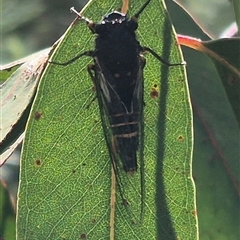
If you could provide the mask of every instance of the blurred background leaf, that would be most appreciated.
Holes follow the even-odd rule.
[[[200,240],[211,239],[229,239],[234,240],[240,237],[238,229],[239,229],[240,221],[239,217],[240,213],[240,191],[239,166],[240,162],[239,143],[240,136],[237,119],[230,102],[226,94],[226,89],[222,81],[224,76],[221,72],[225,68],[218,63],[215,66],[213,62],[206,54],[183,46],[182,48],[184,57],[188,64],[187,69],[189,86],[194,116],[194,141],[193,164],[193,176],[195,181],[197,192],[197,205],[199,225]],[[167,5],[177,33],[195,37],[204,40],[210,40],[210,37],[197,25],[191,19],[177,4],[167,1]],[[226,47],[227,41],[221,40],[226,48],[221,50],[227,52],[229,56],[233,54],[237,58],[238,53],[231,51],[232,47]],[[239,83],[238,79],[233,86],[237,91]],[[238,93],[235,97],[235,107],[240,94],[238,90]],[[221,17],[218,24],[223,22]],[[229,79],[223,79],[227,83]],[[220,66],[221,71],[216,67]],[[209,34],[214,36],[216,33]],[[233,14],[233,8],[230,12]],[[234,64],[238,65],[239,61]],[[219,7],[217,3],[216,9]]]
[[[78,9],[81,9],[87,1],[81,0],[60,1],[56,0],[49,1],[45,0],[35,0],[30,2],[26,0],[19,1],[11,0],[5,1],[1,0],[2,23],[2,51],[1,59],[2,63],[13,61],[50,46],[63,34],[72,21],[73,17],[69,11],[70,7],[74,6]],[[202,26],[210,36],[217,38],[235,21],[234,17],[233,8],[230,1],[226,0],[214,0],[210,1],[206,0],[199,0],[193,1],[189,0],[179,1],[178,2],[185,7],[192,16],[199,21],[200,26]],[[190,27],[191,22],[183,22],[176,12],[172,17],[177,17],[179,22],[186,32]],[[170,0],[165,0],[167,4],[173,2]],[[178,34],[184,34],[181,30]]]
[[[87,1],[78,0],[60,1],[54,0],[50,1],[44,0],[35,0],[30,2],[26,0],[18,1],[13,0],[5,1],[1,0],[2,21],[1,22],[2,45],[1,54],[1,64],[4,64],[26,56],[35,52],[51,46],[56,40],[62,36],[67,28],[73,20],[73,15],[69,12],[70,7],[75,6],[80,9],[84,6]]]
[[[15,216],[13,211],[12,206],[9,200],[9,196],[6,188],[4,188],[5,183],[1,182],[0,187],[0,210],[1,208],[0,217],[0,223],[1,221],[0,228],[0,239],[15,239],[16,223],[16,221]],[[4,234],[4,238],[2,238],[3,236],[3,232]],[[3,210],[4,208],[4,212]]]

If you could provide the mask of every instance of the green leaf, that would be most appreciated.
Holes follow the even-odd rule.
[[[186,36],[182,36],[178,35],[178,40],[181,45],[190,47],[199,51],[207,54],[213,61],[218,72],[219,77],[221,80],[229,101],[232,107],[232,110],[235,115],[236,120],[240,127],[240,114],[239,116],[240,108],[239,106],[240,98],[239,90],[240,86],[240,65],[238,60],[240,55],[240,38],[221,39],[213,41],[202,41],[199,39],[193,38]]]
[[[194,116],[194,140],[193,163],[193,176],[195,181],[197,193],[197,204],[199,228],[199,236],[201,240],[216,239],[227,240],[234,240],[239,238],[240,212],[239,203],[240,190],[239,179],[239,128],[232,108],[230,99],[226,94],[227,90],[222,83],[224,77],[221,73],[225,68],[219,64],[219,69],[206,54],[190,49],[183,47],[184,56],[187,62],[187,69],[189,86]],[[196,38],[206,39],[206,35],[201,30],[189,17],[190,16],[174,3],[169,1],[168,8],[177,32],[183,34],[187,34]],[[239,56],[236,44],[230,45],[236,40],[219,40],[217,44],[224,45],[221,50],[221,55],[227,54],[228,61],[234,65],[240,64],[238,60],[229,58],[232,53],[231,49],[236,49],[235,57]],[[237,89],[231,91],[238,91],[238,98],[240,94],[237,81],[233,87]],[[229,75],[229,68],[225,73]],[[226,83],[229,81],[225,79]]]
[[[239,222],[239,163],[239,129],[228,100],[225,93],[218,74],[211,60],[202,54],[185,49],[184,54],[188,62],[188,66],[189,86],[191,90],[191,97],[194,113],[194,142],[193,167],[193,174],[197,189],[197,204],[200,235],[200,239],[208,239],[213,236],[214,239],[226,239],[233,240],[238,238],[239,234],[238,230]]]
[[[132,200],[129,207],[122,205],[120,195],[117,187],[116,206],[110,207],[110,198],[115,196],[111,184],[111,163],[101,126],[98,105],[96,101],[87,108],[95,94],[90,78],[86,70],[87,65],[93,61],[88,57],[84,57],[65,67],[50,64],[46,69],[38,89],[37,94],[28,124],[21,164],[21,178],[18,207],[17,232],[17,239],[85,239],[158,239],[197,239],[193,184],[191,176],[192,130],[191,111],[187,86],[183,66],[169,68],[160,64],[154,57],[149,54],[146,56],[147,62],[144,72],[145,104],[144,111],[145,133],[144,155],[145,163],[145,184],[146,192],[144,221],[134,224],[127,209],[135,209],[134,201],[139,202],[139,196],[129,193]],[[141,45],[150,47],[169,62],[181,62],[179,51],[171,29],[171,25],[164,11],[161,1],[153,0],[140,17],[138,34]],[[52,59],[57,62],[64,62],[87,50],[92,50],[94,46],[94,38],[84,22],[75,20],[68,30],[65,37],[56,49]],[[84,16],[98,22],[102,16],[121,6],[121,1],[108,1],[92,1],[84,12]],[[126,192],[139,184],[140,171],[137,171],[125,187]],[[137,12],[145,1],[131,1],[130,16]],[[111,213],[115,213],[115,219],[111,219]],[[158,94],[152,96],[153,88]],[[109,232],[114,228],[114,236]]]
[[[240,55],[240,38],[233,38],[231,39],[222,39],[215,41],[203,42],[203,44],[206,48],[209,55],[213,60],[217,70],[227,96],[236,120],[240,130],[240,103],[239,105],[240,99],[240,60],[239,62]]]

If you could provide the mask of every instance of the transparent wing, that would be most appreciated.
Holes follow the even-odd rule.
[[[116,137],[113,132],[112,127],[110,122],[111,120],[109,116],[110,108],[116,108],[121,111],[124,106],[123,105],[113,86],[108,83],[113,81],[112,77],[106,69],[102,69],[95,61],[94,74],[92,76],[96,89],[102,123],[103,130],[110,157],[111,162],[113,166],[116,177],[117,189],[117,210],[116,215],[121,214],[120,218],[116,217],[116,221],[120,219],[124,221],[129,219],[132,224],[134,224],[142,220],[144,209],[145,188],[144,179],[144,167],[143,148],[144,134],[143,111],[143,76],[142,74],[145,61],[139,58],[139,69],[136,83],[133,95],[132,108],[133,113],[138,115],[138,149],[136,153],[138,165],[138,171],[126,173],[121,158],[126,154],[124,148],[121,148],[121,153],[116,142]],[[123,114],[121,118],[123,122],[121,123],[126,128],[131,128],[131,125],[128,124],[129,120],[128,114]],[[126,132],[131,131],[131,129],[125,129]],[[129,143],[131,145],[131,139]]]

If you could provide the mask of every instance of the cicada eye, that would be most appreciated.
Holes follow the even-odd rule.
[[[138,24],[135,20],[131,19],[127,22],[127,24],[126,25],[129,30],[134,31],[138,28]]]

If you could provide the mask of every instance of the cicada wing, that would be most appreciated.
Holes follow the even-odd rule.
[[[127,141],[130,146],[119,148],[119,143],[116,139],[116,135],[113,129],[112,119],[110,115],[115,108],[120,112],[126,112],[121,116],[122,122],[118,126],[125,126],[125,132],[132,132],[131,125],[129,123],[129,113],[127,113],[125,108],[113,85],[111,84],[114,80],[113,76],[102,66],[99,65],[97,61],[95,61],[95,73],[94,82],[96,89],[100,112],[103,130],[111,161],[116,176],[117,190],[117,208],[119,211],[115,214],[121,214],[120,220],[130,218],[132,223],[137,223],[142,219],[143,215],[145,193],[144,175],[143,140],[143,132],[144,128],[143,119],[143,78],[142,73],[144,64],[140,58],[139,63],[139,70],[133,95],[132,108],[133,114],[137,114],[133,121],[137,121],[137,127],[138,131],[137,135],[138,139],[138,148],[135,154],[139,164],[138,171],[126,172],[123,164],[122,157],[129,154],[129,147],[131,147],[131,140]]]

